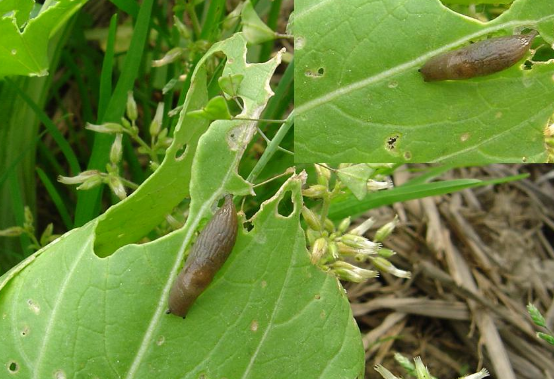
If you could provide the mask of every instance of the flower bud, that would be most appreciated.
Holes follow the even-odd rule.
[[[69,185],[76,184],[84,183],[84,182],[92,177],[99,176],[100,172],[96,170],[88,170],[82,172],[78,175],[74,177],[70,177],[58,176],[58,180],[60,183]]]
[[[150,125],[149,131],[152,138],[158,135],[160,132],[163,120],[164,103],[160,102],[157,107],[155,115]]]
[[[131,131],[132,127],[131,123],[124,117],[121,118],[121,123],[126,132],[130,133],[129,132]]]
[[[343,255],[344,256],[354,256],[359,253],[359,249],[354,248],[345,244],[341,242],[337,242],[336,244],[338,249],[339,254]]]
[[[175,47],[175,48],[170,49],[162,58],[157,60],[153,60],[151,64],[152,67],[161,67],[169,64],[174,62],[180,57],[184,54],[185,50],[183,48],[179,47]]]
[[[335,230],[335,226],[333,222],[330,219],[326,218],[325,221],[324,225],[325,229],[326,230],[330,233],[333,233]]]
[[[53,233],[53,223],[49,223],[43,232],[40,238],[40,244],[43,246],[47,245],[49,243]]]
[[[394,251],[386,248],[382,248],[378,250],[378,255],[384,258],[388,258],[396,254]]]
[[[303,196],[311,198],[320,198],[324,196],[327,192],[327,187],[322,185],[313,185],[303,190],[302,191]]]
[[[327,250],[327,240],[324,238],[318,238],[315,242],[312,249],[311,257],[311,261],[314,265],[315,264],[320,261],[320,260],[326,252]]]
[[[174,20],[174,24],[181,35],[184,39],[190,39],[191,37],[191,32],[189,28],[176,16],[174,16],[173,19]]]
[[[122,200],[126,198],[127,195],[124,187],[119,177],[111,175],[108,180],[108,184],[110,188],[117,197]]]
[[[461,379],[481,379],[489,376],[490,375],[487,369],[484,368],[478,372],[477,373],[466,376],[465,376]],[[550,343],[554,345],[554,341]]]
[[[388,273],[393,275],[397,277],[409,279],[411,277],[411,273],[407,271],[401,270],[395,267],[392,263],[385,259],[381,257],[371,257],[372,264],[376,267],[379,271]]]
[[[373,218],[368,218],[368,219],[364,221],[364,222],[353,229],[348,233],[350,234],[357,235],[361,236],[365,234],[373,225],[375,221]]]
[[[17,237],[21,235],[25,232],[25,229],[19,226],[13,226],[15,227],[11,227],[1,230],[0,231],[0,236],[3,237]]]
[[[117,165],[121,160],[122,156],[122,137],[124,136],[120,133],[118,133],[111,147],[110,154],[110,161],[113,165]]]
[[[128,90],[128,94],[126,106],[126,112],[127,116],[133,123],[137,120],[138,116],[137,106],[133,96],[133,92]]]
[[[354,248],[372,251],[375,255],[380,247],[380,244],[371,241],[366,238],[357,235],[349,234],[344,234],[340,239],[343,243]]]
[[[85,125],[85,129],[101,133],[111,134],[124,132],[123,131],[123,126],[119,124],[108,122],[110,123],[106,123],[98,125],[88,123]]]
[[[101,175],[97,175],[89,178],[84,181],[81,185],[77,187],[77,190],[87,190],[95,187],[103,183],[103,179]]]
[[[339,225],[338,228],[338,232],[342,234],[343,233],[348,229],[351,223],[351,219],[352,218],[348,217],[344,219],[343,219]]]
[[[31,226],[32,227],[34,220],[33,214],[30,208],[31,207],[25,206],[24,209],[24,214],[25,224],[27,224]]]
[[[378,372],[384,379],[400,379],[394,375],[388,370],[383,366],[379,364],[378,364],[374,366],[374,370]]]
[[[392,221],[384,225],[380,228],[377,231],[373,239],[376,242],[381,242],[387,238],[393,231],[397,225],[398,223],[398,216],[396,215]]]
[[[374,278],[378,276],[378,272],[372,270],[368,270],[360,268],[349,263],[342,261],[338,261],[330,265],[331,270],[342,280],[344,280],[359,283],[363,282],[371,278]]]
[[[331,170],[324,164],[316,164],[315,167],[316,171],[318,176],[323,177],[326,181],[327,182],[330,180],[331,176]]]
[[[332,241],[328,243],[328,249],[329,253],[333,260],[336,260],[340,258],[339,253],[337,243],[336,243]]]
[[[314,212],[307,208],[307,207],[303,206],[301,211],[302,215],[308,226],[312,229],[316,231],[320,231],[322,230],[322,226],[320,220],[320,219]]]

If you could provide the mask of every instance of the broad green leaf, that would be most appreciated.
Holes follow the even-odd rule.
[[[370,176],[374,171],[374,170],[369,167],[365,164],[357,164],[359,165],[354,165],[340,169],[337,172],[338,177],[340,178],[343,184],[347,186],[358,200],[362,200],[366,196],[367,192],[367,182]]]
[[[162,164],[150,178],[135,192],[127,199],[107,211],[97,229],[96,251],[101,256],[107,255],[124,245],[136,241],[161,222],[165,216],[185,197],[192,197],[191,211],[185,228],[188,232],[185,246],[189,242],[200,221],[210,215],[213,204],[227,192],[239,195],[251,193],[251,185],[245,182],[237,173],[238,164],[246,146],[256,131],[255,121],[219,120],[212,123],[206,133],[209,121],[188,116],[189,111],[203,108],[207,104],[206,71],[203,65],[212,54],[223,52],[227,57],[227,62],[223,71],[224,76],[238,74],[245,75],[238,94],[243,99],[244,109],[238,117],[258,119],[272,93],[269,81],[281,59],[281,52],[268,62],[248,65],[246,61],[246,41],[240,32],[227,40],[215,44],[199,62],[192,76],[190,89],[185,100],[173,141]],[[182,251],[177,263],[181,262],[184,256]]]
[[[0,77],[11,75],[43,76],[48,74],[48,60],[47,51],[49,38],[87,1],[85,0],[60,0],[39,13],[37,17],[30,19],[30,10],[35,2],[27,1],[0,1],[0,59]]]
[[[538,30],[540,34],[535,43],[554,43],[554,2],[550,0],[516,0],[508,11],[492,21],[484,23],[449,10],[437,0],[351,0],[347,2],[336,0],[299,0],[296,4],[294,26],[297,69],[295,75],[296,105],[295,152],[297,162],[433,162],[438,161],[468,164],[481,164],[493,162],[543,162],[547,159],[543,131],[554,111],[554,62],[535,62],[530,70],[522,70],[522,62],[494,75],[466,80],[425,83],[417,70],[430,58],[487,37],[515,34],[525,28]]]
[[[9,280],[0,294],[0,333],[3,337],[0,352],[4,360],[2,378],[15,369],[22,378],[68,377],[135,378],[267,378],[271,372],[285,378],[354,378],[363,376],[364,354],[359,331],[353,319],[347,298],[336,278],[322,272],[310,262],[299,220],[302,205],[301,186],[305,178],[302,174],[289,179],[275,197],[264,203],[252,220],[253,228],[248,232],[241,227],[235,247],[230,257],[207,290],[198,299],[184,319],[165,314],[167,295],[171,284],[168,280],[177,254],[183,242],[181,233],[174,233],[156,241],[142,245],[127,245],[111,256],[101,259],[93,253],[94,229],[99,219],[70,232],[35,255],[27,263],[27,267]],[[289,215],[279,214],[278,206],[289,191],[295,210]]]
[[[185,320],[165,313],[168,294],[194,233],[202,221],[209,216],[217,199],[228,192],[238,195],[252,193],[252,185],[238,175],[237,166],[255,131],[255,122],[240,120],[218,120],[205,129],[204,121],[189,119],[187,111],[207,104],[205,62],[211,54],[223,52],[228,59],[222,75],[244,74],[238,95],[244,103],[243,118],[258,118],[272,94],[269,81],[281,58],[281,52],[265,64],[246,63],[246,41],[240,33],[214,46],[195,70],[173,143],[162,165],[133,195],[112,208],[104,215],[66,234],[0,278],[0,335],[5,336],[0,347],[0,356],[7,357],[2,369],[26,378],[60,377],[193,378],[264,378],[275,372],[294,378],[319,377],[362,377],[364,354],[359,333],[343,290],[335,277],[322,272],[310,262],[299,220],[302,203],[301,189],[306,174],[295,175],[252,217],[250,231],[241,227],[233,253],[207,290],[199,297]],[[126,244],[157,217],[164,214],[166,206],[185,191],[191,195],[189,215],[183,228],[155,241],[140,245]],[[289,214],[279,214],[280,205],[290,194],[293,211]]]

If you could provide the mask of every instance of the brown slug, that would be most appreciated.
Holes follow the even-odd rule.
[[[223,265],[233,249],[237,235],[238,223],[236,210],[231,195],[226,195],[224,204],[215,212],[212,218],[200,233],[183,268],[174,283],[169,295],[169,308],[166,313],[171,313],[184,318],[191,306],[200,294],[208,287],[216,273]]]
[[[420,71],[425,81],[459,80],[492,74],[511,67],[521,59],[529,49],[534,38],[538,35],[538,31],[534,31],[525,35],[517,35],[493,38],[487,39],[459,49],[444,53],[432,58],[424,64]]]

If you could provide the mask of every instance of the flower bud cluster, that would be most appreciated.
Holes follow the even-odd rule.
[[[382,248],[382,243],[394,230],[398,223],[398,217],[379,228],[372,240],[365,237],[366,232],[373,226],[375,221],[371,218],[348,230],[352,226],[350,217],[341,220],[337,227],[327,216],[331,199],[340,194],[343,186],[339,177],[335,179],[332,174],[337,171],[324,164],[316,164],[315,169],[318,182],[303,190],[302,194],[308,198],[324,200],[319,214],[306,206],[302,208],[303,218],[307,226],[306,234],[310,251],[311,261],[326,271],[332,271],[339,279],[355,282],[362,282],[378,276],[378,272],[385,272],[401,278],[410,278],[410,272],[398,269],[387,259],[396,253],[389,249]],[[367,181],[367,189],[372,191],[389,188],[393,185],[387,178],[379,174],[380,170],[388,169],[391,165],[370,165],[362,170],[367,173],[368,169],[373,173],[372,178]],[[372,265],[376,270],[364,269],[350,262],[367,263]],[[341,165],[338,169],[349,167],[349,165]]]
[[[150,123],[149,130],[151,137],[150,146],[139,137],[139,129],[136,124],[139,114],[136,102],[131,91],[129,90],[126,105],[126,117],[121,118],[121,123],[108,122],[101,124],[87,124],[86,129],[96,132],[115,135],[109,154],[109,162],[106,166],[106,173],[95,170],[85,171],[74,177],[67,177],[61,176],[57,179],[63,184],[80,184],[76,189],[83,190],[90,189],[106,183],[118,198],[123,199],[127,196],[126,187],[136,188],[137,185],[122,178],[120,174],[120,167],[123,156],[123,142],[124,134],[139,144],[138,152],[150,155],[150,167],[154,172],[159,166],[159,155],[164,153],[172,142],[172,138],[168,137],[168,128],[162,128],[164,112],[164,103],[159,103],[154,117]]]

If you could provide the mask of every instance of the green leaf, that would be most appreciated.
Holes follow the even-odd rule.
[[[208,101],[205,107],[199,110],[191,111],[187,113],[188,116],[210,120],[229,120],[233,117],[231,115],[225,99],[223,96],[216,96]]]
[[[522,62],[493,75],[466,80],[425,83],[418,69],[428,60],[436,55],[494,35],[511,35],[525,28],[536,29],[541,34],[535,43],[554,43],[554,2],[550,0],[518,0],[501,16],[489,22],[484,23],[456,13],[443,6],[438,0],[367,0],[335,1],[301,0],[296,3],[294,26],[297,69],[295,75],[295,102],[296,108],[295,149],[297,162],[326,162],[332,164],[343,162],[434,162],[439,161],[469,164],[481,164],[493,162],[543,162],[547,159],[543,131],[554,111],[554,62],[534,62],[531,70],[522,70]]]
[[[98,219],[69,233],[42,250],[0,279],[0,313],[10,316],[0,318],[0,356],[6,357],[5,367],[17,367],[19,376],[27,378],[44,378],[56,373],[65,377],[199,378],[203,375],[209,378],[263,378],[272,372],[279,372],[280,377],[301,378],[322,377],[331,378],[363,376],[364,354],[359,331],[353,319],[347,298],[335,277],[324,273],[310,263],[299,219],[302,205],[301,187],[304,178],[302,174],[292,177],[273,198],[264,203],[252,220],[253,228],[248,232],[241,227],[233,252],[210,286],[195,302],[185,320],[165,313],[171,273],[176,269],[176,258],[183,243],[182,230],[150,243],[126,246],[107,258],[99,259],[93,252],[94,232]],[[279,204],[290,191],[294,210],[291,214],[279,215]]]
[[[26,0],[24,1],[2,1],[0,7],[0,47],[0,77],[10,75],[44,76],[48,74],[48,40],[87,0],[59,0],[39,13],[37,17],[29,20],[29,13],[34,5],[33,1]],[[23,28],[22,33],[19,28]]]
[[[388,190],[372,193],[361,201],[358,200],[351,195],[337,200],[331,204],[328,217],[335,221],[349,216],[354,217],[360,215],[370,209],[385,205],[432,196],[440,195],[462,190],[486,185],[503,183],[521,179],[527,177],[527,174],[514,176],[484,181],[475,179],[460,179],[429,183],[413,184],[407,183],[401,186]]]
[[[252,44],[260,44],[277,38],[275,32],[264,23],[259,17],[251,3],[250,0],[247,0],[244,4],[241,15],[243,33],[247,41]]]
[[[357,164],[359,165],[354,165],[344,168],[338,170],[337,174],[341,181],[351,190],[354,195],[358,200],[362,200],[366,196],[367,192],[367,182],[370,176],[374,171],[365,164]]]
[[[230,97],[234,97],[238,93],[238,89],[244,77],[242,74],[234,74],[236,75],[222,76],[218,79],[218,83],[220,87],[225,94]]]

